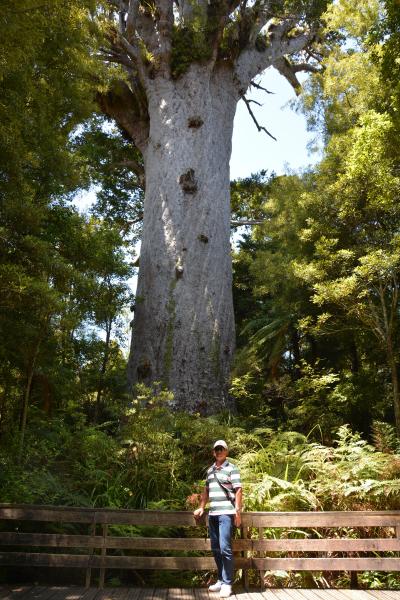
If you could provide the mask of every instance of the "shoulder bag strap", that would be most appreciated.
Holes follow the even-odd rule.
[[[221,482],[217,476],[215,469],[214,472],[214,476],[222,490],[223,490],[228,500],[229,500],[233,507],[235,507],[235,502],[231,497],[229,493],[230,492]],[[233,494],[236,492],[232,491]]]

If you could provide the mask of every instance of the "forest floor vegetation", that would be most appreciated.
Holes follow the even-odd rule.
[[[0,502],[91,507],[172,510],[193,510],[198,504],[213,441],[222,437],[228,440],[231,458],[240,468],[244,485],[245,511],[377,510],[397,509],[400,498],[400,448],[393,427],[385,423],[375,422],[370,443],[347,425],[340,426],[333,434],[333,444],[327,445],[321,441],[322,430],[315,428],[308,434],[262,426],[262,417],[248,419],[224,413],[209,418],[170,411],[171,393],[142,387],[133,403],[115,420],[96,425],[88,423],[83,413],[77,412],[73,415],[57,414],[50,418],[41,409],[32,410],[25,436],[25,450],[18,462],[18,435],[12,432],[2,436],[0,447]],[[364,573],[360,579],[362,585],[380,588],[385,586],[400,587],[400,578],[390,574]],[[309,574],[267,573],[269,585],[298,585]],[[320,583],[328,575],[316,574],[313,585],[342,585],[347,575],[331,573],[329,581]],[[352,530],[345,533],[351,536],[369,536],[368,531]],[[288,534],[297,536],[313,536],[316,532],[296,531]],[[125,535],[138,535],[130,527]],[[276,536],[277,532],[271,529],[265,535]],[[391,535],[389,528],[383,535]]]

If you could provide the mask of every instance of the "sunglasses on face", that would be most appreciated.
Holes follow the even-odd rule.
[[[225,450],[225,448],[221,446],[218,446],[214,448],[215,452],[220,452]]]

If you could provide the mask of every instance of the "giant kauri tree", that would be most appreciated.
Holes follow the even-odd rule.
[[[320,56],[319,21],[327,0],[122,0],[109,2],[109,46],[103,50],[106,61],[122,64],[122,77],[114,79],[108,92],[98,96],[102,110],[116,121],[144,156],[145,197],[139,273],[129,368],[129,383],[160,381],[174,391],[175,405],[184,410],[208,415],[230,406],[227,386],[231,361],[235,345],[235,333],[231,286],[229,167],[233,121],[237,103],[264,70],[273,65],[297,88],[296,72],[313,69]]]

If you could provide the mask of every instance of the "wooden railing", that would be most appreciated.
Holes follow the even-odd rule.
[[[210,553],[210,541],[204,537],[193,537],[195,530],[182,530],[206,525],[206,518],[199,524],[190,512],[177,511],[126,510],[75,508],[0,504],[0,566],[74,567],[86,569],[86,586],[90,586],[93,569],[99,569],[99,587],[104,587],[105,569],[211,570],[215,568],[212,556],[167,556],[172,552]],[[241,539],[234,539],[235,566],[246,574],[248,569],[260,570],[261,580],[265,570],[336,571],[400,571],[400,511],[361,512],[295,512],[279,513],[265,512],[243,513],[242,518]],[[140,537],[140,528],[146,526],[174,528],[173,534],[180,535],[187,533],[189,537]],[[28,522],[41,522],[40,528],[45,530],[45,522],[57,528],[57,533],[32,533],[24,531]],[[72,524],[86,532],[80,534],[60,533],[63,524]],[[133,535],[123,535],[117,526],[135,526]],[[148,555],[153,550],[164,553],[160,556]],[[351,536],[345,537],[345,528],[351,528]],[[357,528],[365,537],[356,537]],[[25,551],[16,551],[17,547],[23,547]],[[388,551],[392,556],[381,556]]]

